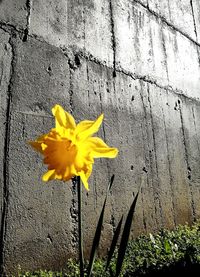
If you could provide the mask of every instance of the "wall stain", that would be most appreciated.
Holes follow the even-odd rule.
[[[169,179],[170,183],[170,186],[172,198],[172,203],[173,211],[172,209],[173,215],[174,226],[176,226],[177,223],[176,222],[175,210],[176,210],[175,204],[174,200],[175,200],[173,188],[173,179],[171,167],[172,167],[171,165],[169,149],[170,149],[169,145],[169,141],[167,129],[166,123],[165,116],[163,108],[162,109],[163,121],[164,125],[165,137],[166,142],[167,154],[168,169],[170,180]]]
[[[186,137],[185,132],[183,116],[181,105],[181,104],[180,100],[178,100],[180,115],[181,127],[183,142],[184,147],[185,159],[187,170],[187,174],[188,182],[190,191],[191,203],[192,209],[192,213],[193,221],[196,217],[196,214],[194,202],[192,186],[191,180],[192,176],[191,168],[189,163],[189,159],[187,145]]]
[[[150,148],[150,144],[149,146],[150,139],[148,129],[148,128],[147,109],[145,105],[144,98],[144,97],[141,91],[140,90],[140,95],[142,103],[143,111],[144,115],[145,129],[147,139],[146,140],[142,131],[142,136],[144,145],[147,145],[148,153],[148,159],[146,155],[145,156],[145,168],[148,168],[147,164],[148,165],[149,163],[150,170],[147,171],[149,172],[146,176],[147,187],[150,188],[150,182],[149,177],[150,179],[150,174],[153,174],[153,167],[152,154]],[[159,220],[157,216],[158,212],[157,207],[158,206],[154,205],[155,219],[157,226],[159,226]],[[152,184],[153,192],[153,197],[155,197],[155,191],[154,184]],[[143,132],[143,127],[142,130]],[[153,178],[152,179],[153,181]]]
[[[154,155],[155,159],[155,163],[157,179],[156,183],[158,184],[153,184],[154,186],[156,185],[157,187],[154,193],[155,199],[155,203],[157,202],[159,207],[159,211],[158,213],[160,216],[161,222],[163,227],[164,225],[163,221],[162,208],[160,200],[160,196],[158,192],[159,188],[159,179],[158,166],[157,155],[156,140],[155,129],[153,117],[152,104],[151,105],[150,94],[149,85],[147,85],[147,97],[149,105],[150,111],[150,116],[152,132],[153,139]]]
[[[147,10],[150,14],[154,15],[155,17],[159,19],[167,26],[174,31],[179,33],[183,36],[187,38],[187,39],[191,41],[196,45],[200,46],[200,44],[191,37],[185,32],[181,30],[176,26],[175,26],[170,22],[163,16],[159,14],[153,10],[149,8],[150,7],[146,5],[139,0],[134,0],[135,3],[137,3]]]

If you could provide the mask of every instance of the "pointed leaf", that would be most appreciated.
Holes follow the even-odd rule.
[[[107,198],[108,193],[110,190],[112,186],[114,180],[114,176],[113,174],[109,183],[106,195],[102,209],[98,222],[95,233],[92,246],[89,263],[88,270],[88,275],[86,276],[90,277],[92,270],[94,262],[96,255],[97,250],[99,245],[101,233],[103,222],[104,215]]]
[[[107,193],[110,192],[114,181],[115,175],[113,174],[110,180],[110,184],[109,182]]]
[[[80,176],[77,176],[75,180],[78,188],[78,225],[79,243],[79,253],[80,271],[80,277],[84,277],[84,263],[83,246],[83,238],[82,221],[82,186]]]
[[[88,269],[88,277],[90,277],[92,270],[96,254],[96,252],[98,248],[100,240],[101,233],[103,222],[104,213],[105,209],[106,199],[105,199],[101,213],[99,219],[96,230],[95,235],[94,237],[91,251],[89,264]]]
[[[109,265],[111,260],[116,247],[119,236],[121,229],[123,218],[123,216],[122,216],[118,224],[114,234],[110,248],[108,255],[106,266],[105,271],[108,269]]]
[[[139,193],[139,190],[133,201],[128,213],[124,227],[121,239],[120,246],[119,246],[117,262],[116,267],[116,277],[117,277],[121,274],[120,273],[125,255],[126,250],[128,242],[131,229],[131,226],[133,217],[135,210],[136,205]]]

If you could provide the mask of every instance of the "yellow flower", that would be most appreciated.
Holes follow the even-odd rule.
[[[51,129],[50,132],[40,137],[34,141],[29,142],[32,147],[44,155],[44,163],[48,165],[48,171],[43,176],[43,181],[48,181],[53,179],[57,179],[67,181],[76,176],[80,176],[81,179],[86,189],[89,190],[88,181],[92,171],[92,166],[94,162],[94,158],[99,158],[103,157],[110,158],[115,158],[119,151],[115,148],[111,148],[98,137],[91,137],[98,131],[103,119],[103,113],[94,121],[82,121],[76,125],[76,123],[72,115],[67,112],[59,105],[55,105],[52,109],[52,112],[55,117],[55,128]]]

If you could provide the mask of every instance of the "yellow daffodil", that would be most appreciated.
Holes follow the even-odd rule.
[[[94,121],[81,121],[77,125],[72,115],[67,112],[59,105],[55,105],[52,109],[52,112],[55,118],[55,128],[51,129],[50,132],[40,137],[34,141],[28,142],[38,151],[44,155],[44,163],[48,165],[48,171],[43,176],[43,181],[48,181],[53,179],[57,179],[67,181],[76,176],[80,176],[81,179],[86,189],[89,190],[88,181],[92,171],[92,166],[94,162],[94,158],[99,158],[103,157],[110,158],[115,158],[119,151],[115,148],[110,148],[101,138],[91,136],[98,131],[103,119],[103,113]]]

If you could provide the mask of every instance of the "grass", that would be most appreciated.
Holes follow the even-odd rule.
[[[162,230],[156,234],[143,235],[132,241],[130,241],[128,247],[123,265],[121,276],[163,276],[176,276],[179,274],[187,273],[193,276],[200,276],[200,221],[191,226],[186,225],[184,226],[178,226],[174,231]],[[37,271],[32,273],[28,272],[24,273],[19,273],[17,277],[79,277],[79,266],[74,260],[68,260],[67,265],[67,271],[65,272]],[[113,273],[116,267],[116,254],[110,265],[109,272],[105,273],[105,269],[106,259],[97,259],[94,264],[92,276],[96,277],[109,276],[114,276]]]

